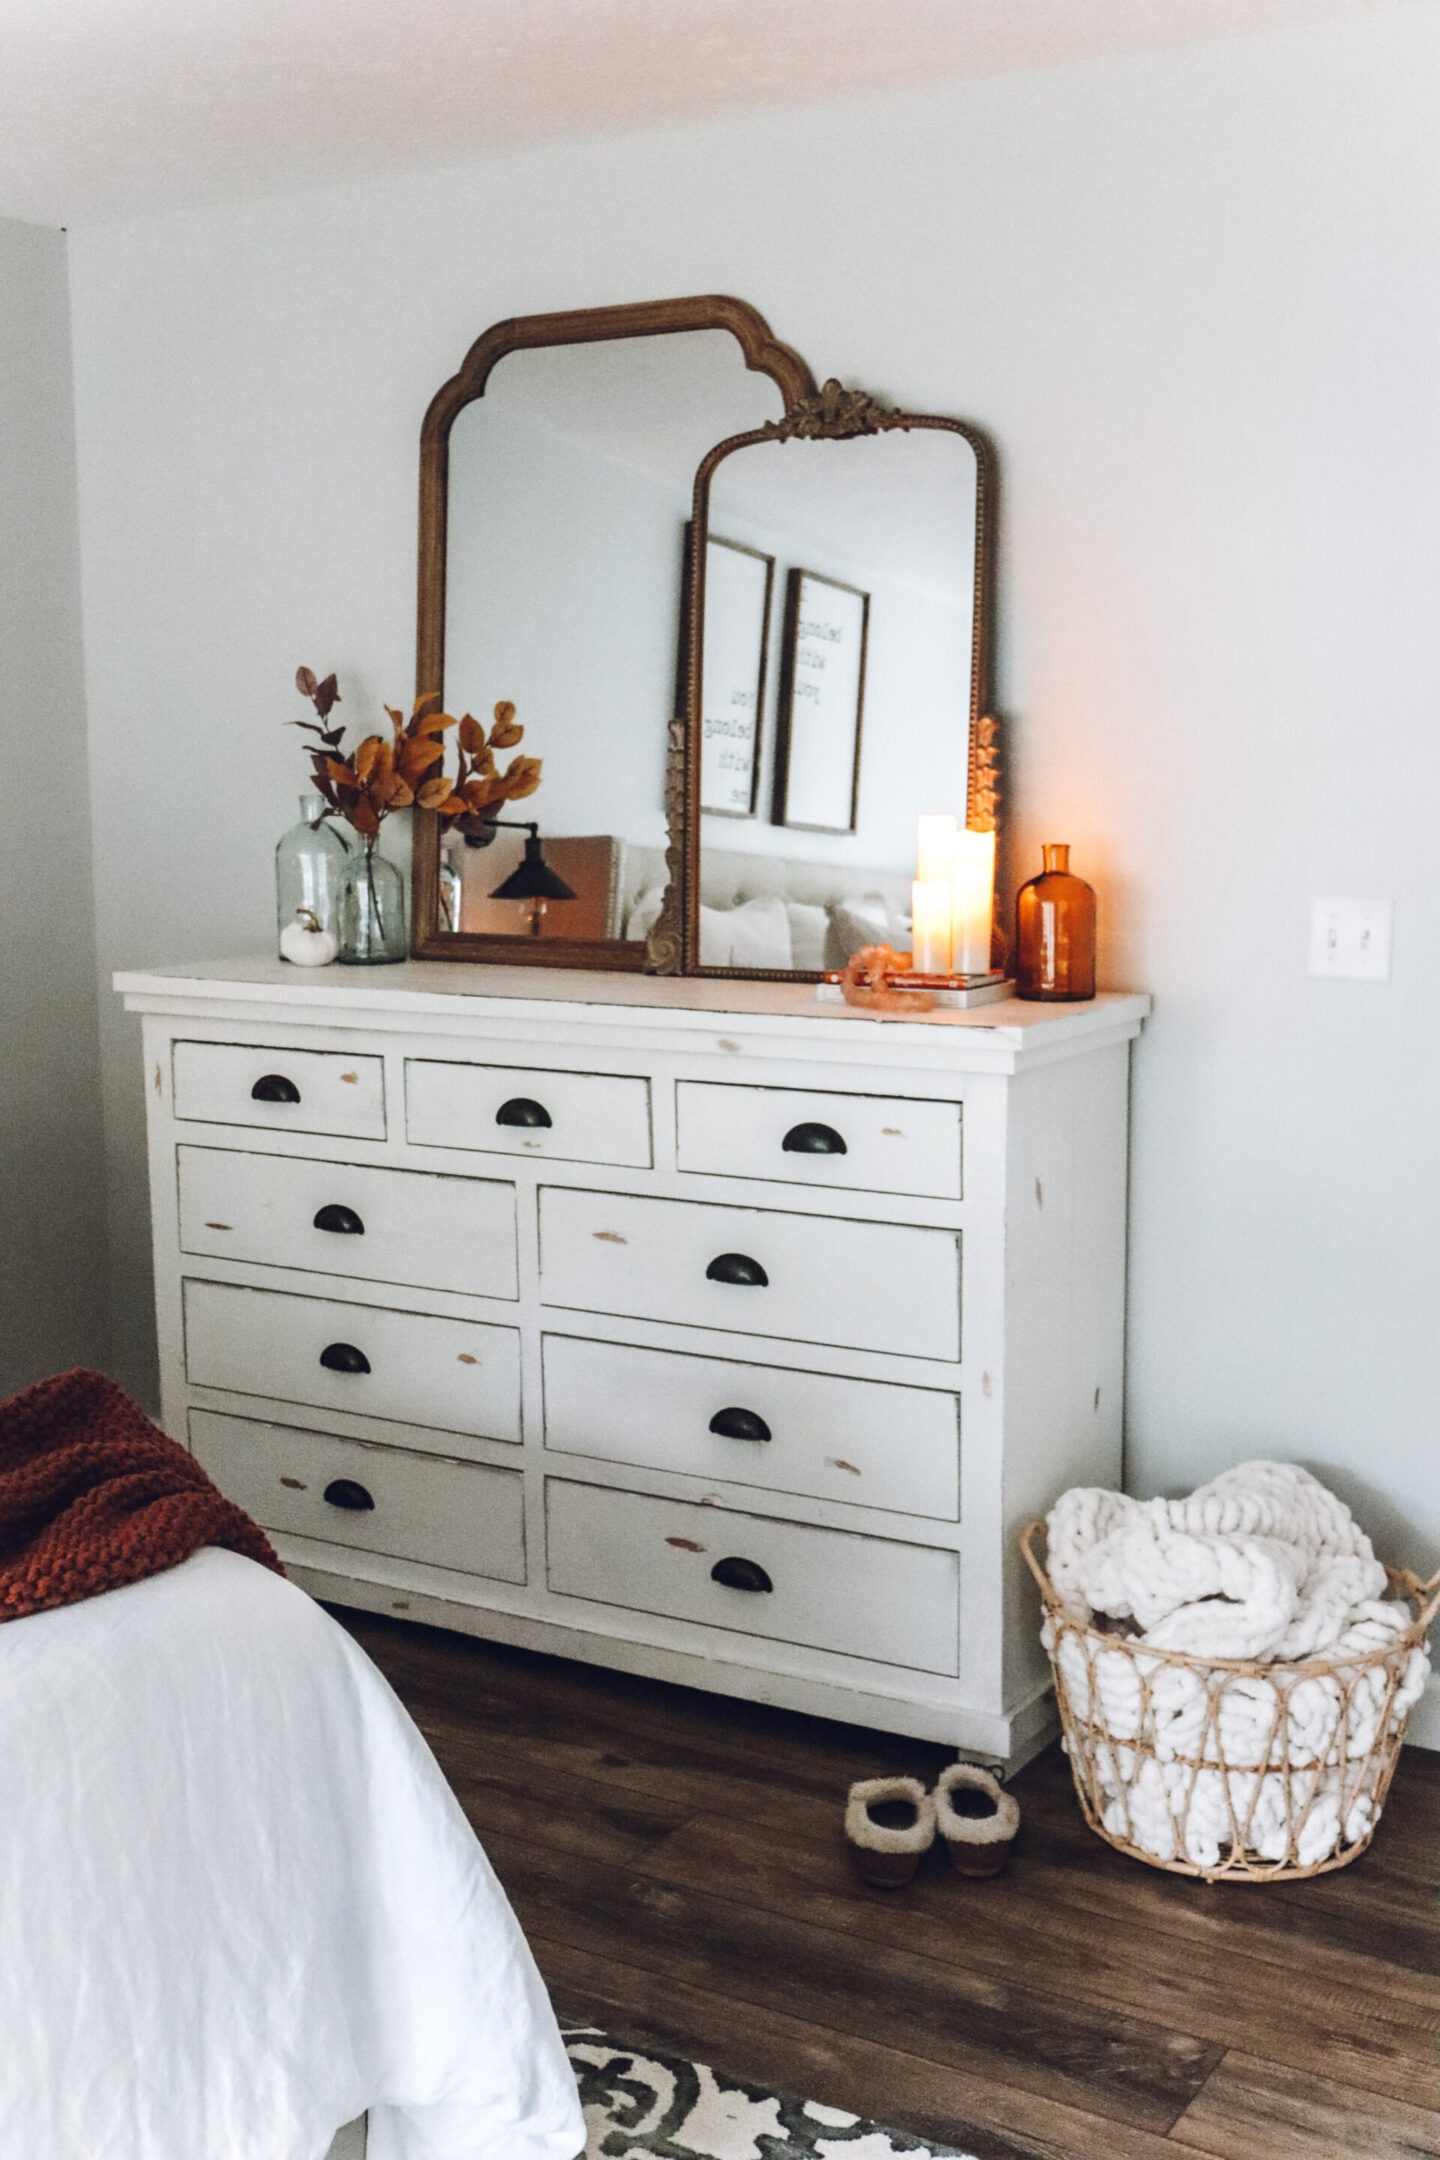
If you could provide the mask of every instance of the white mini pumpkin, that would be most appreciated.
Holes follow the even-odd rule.
[[[336,961],[340,943],[333,933],[323,928],[313,911],[302,907],[296,911],[295,919],[284,927],[279,936],[280,957],[299,966],[312,967],[324,966]]]

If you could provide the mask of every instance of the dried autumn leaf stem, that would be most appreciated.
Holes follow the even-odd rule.
[[[505,803],[533,795],[541,784],[542,760],[517,755],[500,771],[494,751],[514,748],[524,736],[510,700],[496,703],[490,733],[468,713],[458,719],[442,711],[438,694],[417,700],[407,721],[400,710],[386,706],[392,736],[368,735],[349,758],[343,752],[344,729],[325,725],[340,698],[334,673],[319,681],[308,667],[297,670],[296,687],[313,705],[319,720],[291,723],[319,738],[309,751],[315,787],[328,805],[321,818],[340,817],[367,840],[373,840],[388,813],[416,805],[448,822],[465,817],[486,821]],[[452,780],[444,773],[445,733],[457,729],[457,770]]]

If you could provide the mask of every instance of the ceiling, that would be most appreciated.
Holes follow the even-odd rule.
[[[756,107],[1049,66],[1279,28],[1339,15],[1380,12],[1405,0],[0,0],[0,214],[52,223],[86,222],[500,152],[571,135],[603,133]]]

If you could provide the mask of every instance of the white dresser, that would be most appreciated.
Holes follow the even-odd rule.
[[[804,987],[424,963],[306,972],[268,960],[116,978],[144,1030],[164,1423],[269,1531],[297,1580],[333,1600],[1015,1759],[1045,1734],[1047,1676],[1015,1534],[1068,1483],[1120,1481],[1128,1062],[1148,1001],[1118,994],[1072,1009],[1010,1003],[894,1024],[821,1003]]]

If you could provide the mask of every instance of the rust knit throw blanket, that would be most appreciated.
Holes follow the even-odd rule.
[[[95,1372],[77,1370],[39,1383],[0,1405],[0,1622],[79,1601],[167,1570],[205,1545],[227,1548],[284,1573],[262,1530],[222,1496],[193,1457],[156,1427],[112,1381]]]

